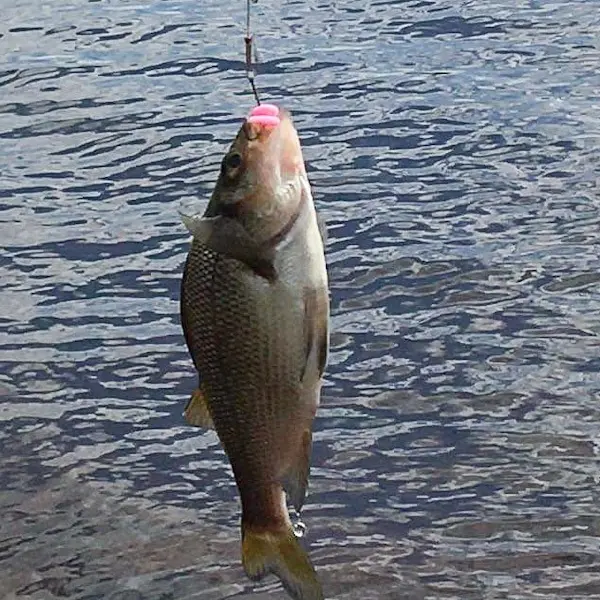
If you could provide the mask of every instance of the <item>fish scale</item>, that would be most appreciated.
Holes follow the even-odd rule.
[[[261,316],[248,308],[254,304],[248,299],[247,269],[237,261],[220,256],[195,241],[190,251],[186,271],[196,273],[193,278],[186,277],[183,298],[189,310],[193,324],[190,334],[201,377],[209,390],[209,402],[218,433],[230,459],[237,457],[245,462],[244,470],[238,469],[241,478],[257,480],[260,474],[265,472],[265,463],[273,460],[267,449],[272,446],[274,433],[294,416],[294,410],[280,404],[281,395],[298,395],[299,389],[293,390],[285,381],[298,376],[303,348],[294,348],[290,342],[289,329],[268,303],[259,301]],[[263,389],[263,381],[274,382],[269,389]],[[250,437],[239,434],[250,430]]]

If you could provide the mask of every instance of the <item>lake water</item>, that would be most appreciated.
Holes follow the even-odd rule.
[[[257,81],[264,100],[284,103],[296,117],[317,204],[329,223],[328,259],[332,298],[332,353],[316,429],[311,485],[303,518],[308,526],[307,542],[329,600],[468,599],[587,599],[600,597],[600,39],[600,6],[597,0],[539,1],[258,0],[253,16],[261,64]],[[195,379],[178,320],[179,284],[189,239],[177,211],[202,204],[213,187],[221,157],[253,101],[243,72],[244,1],[15,0],[3,3],[0,34],[0,599],[218,600],[274,600],[286,597],[274,578],[255,586],[243,576],[239,556],[238,501],[229,466],[213,433],[187,427],[180,416]]]

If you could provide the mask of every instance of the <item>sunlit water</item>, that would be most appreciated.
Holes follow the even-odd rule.
[[[253,13],[261,63],[258,81],[264,99],[284,103],[295,115],[318,205],[329,224],[328,258],[332,296],[332,353],[316,433],[310,493],[302,518],[308,528],[305,538],[330,600],[599,598],[600,594],[600,190],[600,9],[597,1],[540,2],[260,0]],[[186,427],[180,414],[195,381],[179,325],[178,288],[189,239],[177,211],[208,196],[223,153],[252,102],[243,73],[244,1],[149,1],[17,0],[2,4],[0,27],[0,391],[0,598],[203,600],[284,598],[275,579],[254,587],[243,575],[239,559],[238,501],[230,469],[213,433]]]

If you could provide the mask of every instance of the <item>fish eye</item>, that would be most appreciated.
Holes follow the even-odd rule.
[[[235,152],[228,155],[225,162],[228,169],[235,169],[240,166],[242,162],[242,158],[240,154]]]

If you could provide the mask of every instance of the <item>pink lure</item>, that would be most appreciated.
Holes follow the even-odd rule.
[[[255,123],[266,126],[276,126],[280,124],[279,114],[279,110],[277,106],[272,104],[262,104],[253,108],[247,120],[251,123]]]
[[[250,116],[266,115],[271,116],[279,116],[279,109],[276,105],[272,104],[261,104],[251,109]]]

